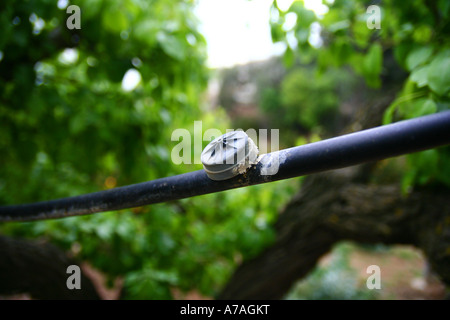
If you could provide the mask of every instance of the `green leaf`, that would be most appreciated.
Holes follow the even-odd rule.
[[[158,31],[160,29],[160,25],[158,21],[149,19],[147,20],[141,21],[137,21],[133,26],[134,30],[133,31],[134,35],[138,40],[143,41],[150,45],[152,45],[155,40],[156,36],[155,35]]]
[[[114,8],[116,9],[111,9],[107,10],[104,14],[102,14],[103,19],[102,21],[104,28],[114,32],[119,32],[127,29],[128,27],[128,20],[124,12],[119,9],[120,8]]]
[[[310,37],[310,31],[309,29],[301,28],[296,33],[296,37],[298,41],[300,44],[304,44],[308,43],[309,35]]]
[[[348,57],[349,63],[357,73],[362,75],[364,74],[363,67],[363,63],[365,56],[362,54],[358,52],[353,52],[349,58]]]
[[[401,187],[402,193],[405,196],[409,193],[414,184],[417,174],[417,169],[416,171],[413,167],[411,170],[406,171],[402,179]]]
[[[409,119],[418,117],[429,114],[435,113],[437,110],[437,106],[435,102],[431,99],[425,98],[422,98],[411,101],[407,101],[403,103],[399,104],[398,108],[400,112],[404,118]]]
[[[369,51],[365,57],[364,62],[366,69],[366,70],[370,70],[370,73],[373,74],[377,75],[381,73],[382,65],[382,49],[380,44],[376,43],[371,46],[371,47]]]
[[[383,122],[382,120],[383,125],[385,125],[391,123],[393,118],[394,113],[396,109],[397,104],[395,100],[386,110],[383,116]]]
[[[350,26],[351,25],[349,20],[343,20],[341,21],[336,22],[332,24],[328,27],[328,29],[329,31],[334,33],[341,30],[347,30]]]
[[[416,68],[416,67],[425,63],[429,59],[433,52],[433,48],[429,46],[424,46],[418,48],[414,50],[409,54],[407,58],[406,63],[407,68],[411,71]]]
[[[428,83],[428,65],[425,66],[421,67],[420,67],[416,69],[412,72],[410,76],[410,80],[416,83],[419,88],[426,86]]]
[[[402,43],[394,47],[394,55],[397,61],[403,68],[407,69],[406,63],[406,59],[412,48],[412,47],[411,43],[407,42],[408,43]]]
[[[380,81],[379,76],[381,72],[382,68],[383,57],[381,45],[375,42],[370,48],[368,52],[364,57],[363,62],[363,73],[368,85],[373,87],[377,87],[380,85]]]
[[[311,24],[313,22],[317,19],[313,11],[306,9],[302,3],[298,1],[295,1],[291,6],[289,9],[290,12],[293,12],[297,14],[297,28],[308,28]]]
[[[285,66],[289,68],[290,66],[291,68],[294,63],[295,59],[295,55],[293,51],[290,47],[288,47],[285,52],[283,56],[283,62]]]
[[[351,26],[352,33],[354,34],[354,38],[357,45],[363,48],[367,47],[370,43],[370,39],[374,32],[374,30],[369,29],[365,20],[363,21],[357,21],[353,24]]]
[[[423,99],[419,100],[415,103],[414,113],[411,113],[412,117],[418,117],[426,115],[435,113],[437,110],[437,106],[435,102],[431,99],[426,99],[422,100]]]
[[[447,0],[439,0],[437,5],[439,9],[440,14],[446,19],[449,17],[450,13],[450,2]]]
[[[425,25],[421,25],[421,26],[415,28],[413,35],[413,40],[414,38],[415,42],[422,43],[429,43],[429,41],[433,33],[433,31],[429,26]]]
[[[448,92],[450,88],[450,73],[448,72],[450,69],[450,55],[439,54],[430,64],[428,68],[428,84],[431,89],[438,94],[442,96]],[[446,52],[450,52],[447,49]]]
[[[164,32],[158,32],[157,37],[157,39],[162,48],[166,54],[178,60],[184,60],[186,55],[186,49],[182,42],[175,36],[173,35],[168,34]]]
[[[352,58],[353,50],[352,48],[347,41],[343,40],[336,40],[336,42],[332,44],[332,50],[334,61],[336,66],[340,66],[344,64]]]
[[[279,42],[284,40],[284,33],[282,29],[282,25],[278,23],[272,23],[271,26],[271,38],[273,43]]]

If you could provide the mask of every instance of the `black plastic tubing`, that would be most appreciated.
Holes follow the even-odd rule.
[[[317,142],[278,151],[260,156],[260,161],[245,173],[223,181],[214,181],[208,178],[204,170],[154,180],[146,182],[78,196],[28,204],[0,206],[0,221],[27,221],[49,219],[89,214],[135,207],[218,192],[231,189],[296,177],[328,170],[336,169],[446,145],[450,144],[450,110],[439,113],[394,123]]]

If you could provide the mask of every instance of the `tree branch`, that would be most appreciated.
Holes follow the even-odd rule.
[[[61,251],[51,244],[33,241],[9,238],[0,235],[0,294],[5,295],[9,295],[21,293],[28,293],[35,299],[100,299],[90,279],[81,273],[81,290],[76,289],[70,290],[66,287],[66,282],[70,274],[65,273],[69,265],[77,265],[76,261],[69,258]]]
[[[332,245],[341,240],[351,240],[364,243],[411,244],[421,248],[427,256],[434,270],[446,285],[450,285],[450,206],[448,206],[448,194],[424,191],[414,192],[407,197],[403,197],[397,185],[368,185],[350,182],[339,170],[337,173],[312,176],[306,178],[301,191],[285,209],[275,226],[277,237],[275,243],[258,257],[241,265],[218,297],[220,299],[280,299],[286,294],[294,282],[303,277],[312,270],[321,256],[329,251]]]

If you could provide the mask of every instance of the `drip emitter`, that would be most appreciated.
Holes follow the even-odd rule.
[[[206,146],[201,155],[201,160],[205,171],[210,179],[215,180],[227,180],[239,174],[245,173],[252,164],[256,164],[258,156],[258,148],[251,138],[243,131],[231,131],[213,140]]]

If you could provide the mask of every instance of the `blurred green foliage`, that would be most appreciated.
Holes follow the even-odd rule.
[[[199,95],[206,82],[206,72],[204,66],[204,40],[194,27],[195,19],[185,7],[188,3],[153,1],[85,1],[73,2],[82,8],[82,30],[66,30],[65,20],[69,15],[57,7],[55,1],[2,1],[1,20],[4,25],[0,49],[2,53],[0,87],[1,144],[0,175],[7,178],[8,186],[0,189],[0,198],[4,203],[68,195],[48,174],[48,170],[55,170],[60,181],[72,185],[67,179],[92,180],[101,183],[109,176],[115,176],[119,185],[142,179],[142,169],[151,166],[150,178],[176,173],[181,168],[167,166],[169,147],[162,137],[169,136],[172,130],[195,116],[199,117]],[[125,71],[136,68],[144,79],[134,91],[128,93],[120,88]],[[24,172],[32,174],[35,181],[39,181],[40,188],[23,184]],[[186,56],[181,60],[169,48],[176,42]],[[33,26],[33,17],[44,22],[44,27],[37,32]],[[187,38],[197,39],[198,45],[192,47]],[[66,54],[71,53],[75,58],[67,61]],[[73,194],[81,191],[73,188]],[[180,108],[187,112],[179,113]]]
[[[288,141],[288,145],[293,145],[300,133],[305,134],[309,134],[313,133],[318,134],[330,135],[336,130],[336,120],[338,117],[339,104],[348,97],[348,88],[354,87],[356,77],[347,70],[327,70],[323,76],[318,75],[314,70],[312,66],[298,65],[292,65],[287,71],[286,75],[279,84],[267,87],[261,89],[260,100],[261,108],[266,115],[271,119],[271,126],[281,128],[287,128],[288,133],[284,134],[283,138]]]
[[[231,126],[223,111],[202,112],[202,98],[209,73],[205,66],[205,41],[197,30],[197,21],[192,11],[193,1],[159,0],[146,1],[134,0],[115,1],[95,0],[70,1],[81,8],[81,30],[68,30],[65,22],[70,15],[53,0],[31,1],[5,0],[0,3],[0,180],[0,204],[15,204],[65,197],[168,176],[199,169],[200,165],[174,165],[170,159],[171,149],[179,142],[170,140],[174,128],[185,128],[193,133],[193,120],[203,120],[203,130],[213,127],[224,131]],[[125,298],[148,299],[171,299],[174,288],[186,292],[194,289],[205,295],[212,296],[220,289],[237,263],[254,255],[273,239],[271,226],[281,205],[286,202],[295,189],[297,183],[281,182],[129,210],[49,221],[2,224],[0,230],[5,234],[32,238],[43,237],[76,254],[77,258],[87,261],[112,279],[120,275],[124,280]],[[124,90],[121,85],[125,74],[129,69],[139,73],[142,79],[133,90]]]
[[[283,80],[281,90],[281,99],[282,105],[286,106],[286,118],[284,123],[299,123],[310,130],[319,124],[328,122],[326,118],[332,118],[337,108],[337,94],[332,90],[334,81],[331,77],[322,77],[314,79],[312,72],[297,69],[292,72]],[[315,81],[310,81],[312,77]]]
[[[337,0],[325,3],[329,11],[321,17],[305,8],[302,1],[295,1],[287,11],[280,10],[275,0],[271,10],[272,41],[285,43],[286,48],[284,60],[291,64],[297,59],[305,63],[316,62],[317,71],[327,78],[326,70],[348,66],[359,75],[363,76],[368,86],[382,88],[382,76],[394,76],[389,69],[384,68],[383,60],[387,52],[392,52],[398,64],[408,73],[408,77],[396,99],[385,113],[384,123],[421,116],[450,108],[450,73],[446,72],[450,66],[450,3],[445,0],[429,1],[421,0],[405,1],[385,0],[378,4],[381,10],[380,30],[368,28],[368,20],[373,21],[373,14],[367,11],[368,3],[354,0]],[[450,186],[450,147],[408,155],[407,165],[404,169],[403,189],[405,193],[416,185],[441,185]],[[289,15],[296,17],[296,23],[285,24]],[[316,30],[320,30],[321,42],[315,39]],[[269,93],[266,98],[274,100],[273,94]],[[298,107],[299,113],[302,108]]]

